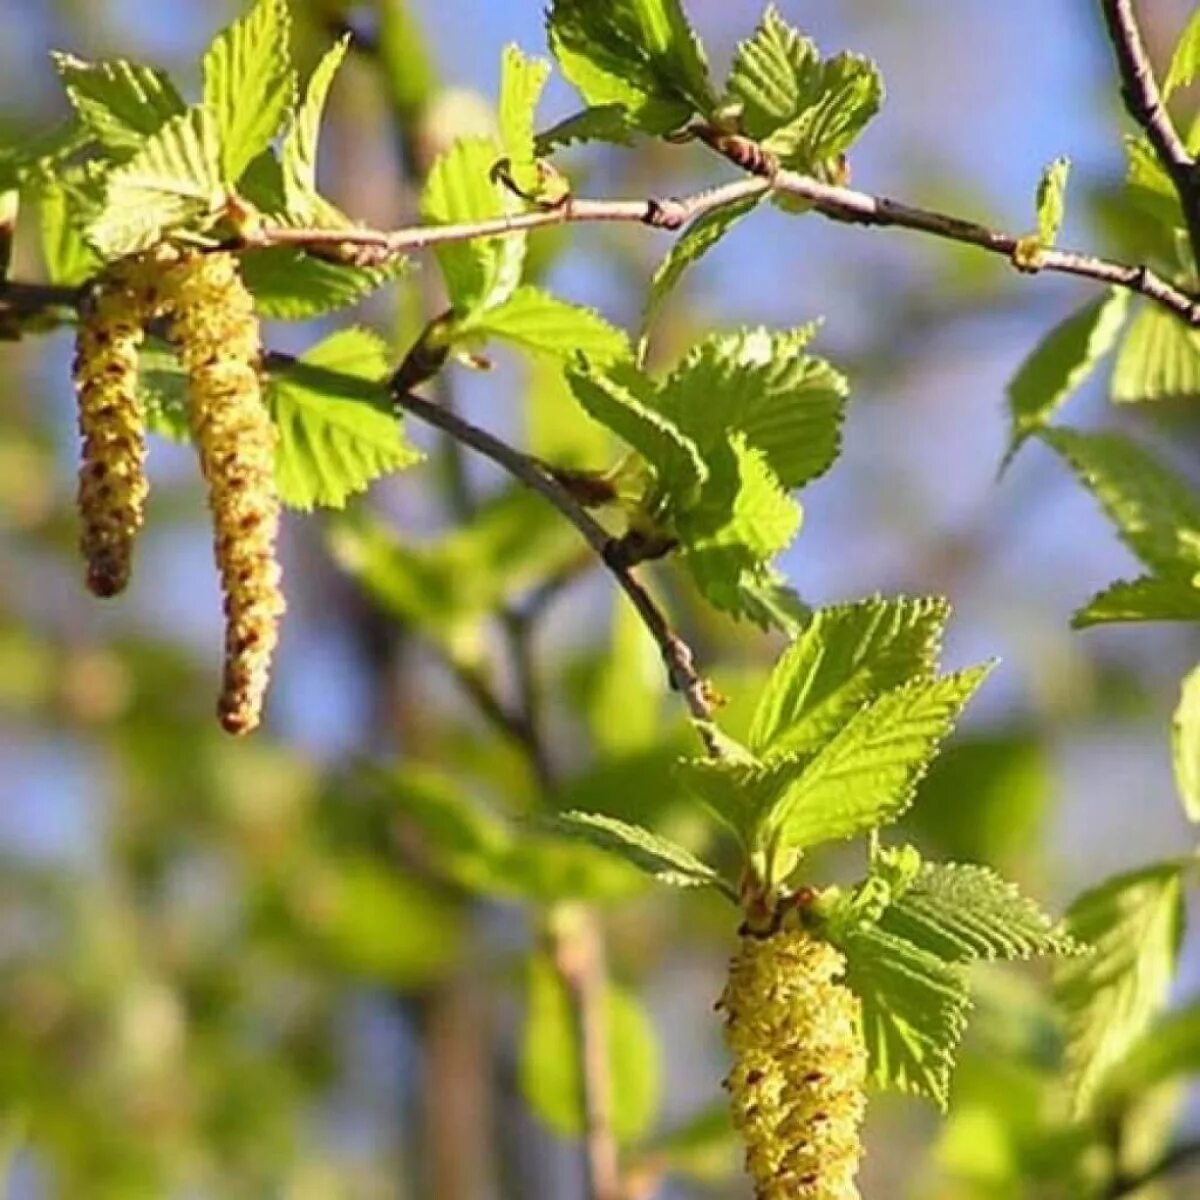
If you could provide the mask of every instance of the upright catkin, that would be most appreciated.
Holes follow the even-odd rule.
[[[226,630],[223,682],[217,716],[226,730],[239,735],[255,728],[260,720],[281,615],[285,607],[276,548],[281,513],[274,472],[276,433],[265,404],[260,381],[261,340],[252,297],[241,279],[235,256],[223,252],[204,254],[187,252],[163,276],[163,309],[188,377],[189,422],[208,489],[214,529],[214,549],[225,599]]]
[[[757,1200],[859,1200],[855,1179],[862,1154],[861,1127],[865,1110],[866,1051],[862,1040],[860,1002],[840,980],[845,968],[844,956],[829,943],[802,929],[784,929],[765,937],[746,932],[731,963],[728,981],[717,1007],[725,1013],[725,1033],[734,1062],[725,1083],[731,1095],[732,1117],[746,1144],[746,1170],[755,1183]]]
[[[77,420],[82,443],[77,499],[81,523],[80,546],[86,565],[86,585],[95,594],[106,598],[125,589],[131,572],[134,539],[143,522],[148,485],[144,470],[146,454],[145,416],[138,392],[138,354],[156,302],[153,268],[141,257],[121,260],[108,267],[97,281],[85,306],[76,339],[73,374],[77,400]]]

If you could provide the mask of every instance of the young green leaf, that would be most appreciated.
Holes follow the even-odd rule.
[[[1200,1003],[1192,1003],[1165,1014],[1143,1034],[1104,1081],[1105,1098],[1112,1096],[1119,1100],[1142,1095],[1161,1084],[1173,1079],[1182,1079],[1200,1073]]]
[[[618,102],[589,107],[562,120],[549,129],[537,135],[535,142],[535,154],[540,157],[549,156],[556,148],[578,142],[602,141],[620,145],[631,145],[635,131],[627,108]]]
[[[1190,484],[1130,439],[1115,433],[1086,434],[1062,428],[1044,430],[1040,436],[1063,457],[1083,483],[1095,495],[1125,543],[1153,572],[1193,574],[1200,566],[1200,499]]]
[[[1040,248],[1045,249],[1053,247],[1057,240],[1065,213],[1065,194],[1071,166],[1070,158],[1060,157],[1049,163],[1042,173],[1036,193],[1037,236]]]
[[[499,109],[500,142],[514,181],[526,194],[537,194],[540,182],[536,168],[535,131],[536,109],[550,73],[550,65],[545,59],[527,57],[515,44],[503,49]]]
[[[755,710],[748,745],[758,754],[808,754],[819,748],[872,698],[915,678],[932,677],[950,607],[943,599],[928,597],[887,599],[875,597],[857,603],[820,609],[774,668]]]
[[[492,169],[503,156],[499,145],[490,138],[473,137],[460,140],[433,165],[422,198],[422,214],[430,223],[443,224],[478,221],[500,216],[511,210],[514,200],[491,176]],[[512,295],[520,281],[526,246],[524,234],[439,244],[436,251],[452,304],[463,314],[496,306]]]
[[[203,58],[203,108],[212,115],[219,136],[221,181],[227,184],[235,184],[252,160],[264,150],[281,129],[294,103],[297,83],[290,56],[291,23],[287,0],[257,0],[250,12],[234,22],[217,37]]]
[[[1200,823],[1200,667],[1196,667],[1184,677],[1180,699],[1173,717],[1172,728],[1172,752],[1174,772],[1177,786],[1186,814],[1191,821]]]
[[[1176,89],[1190,85],[1200,74],[1200,10],[1193,13],[1175,48],[1162,88],[1163,98],[1167,100]]]
[[[342,507],[350,496],[365,489],[374,479],[420,462],[421,455],[406,442],[401,423],[393,411],[382,382],[389,372],[386,348],[380,339],[364,330],[351,328],[339,331],[308,351],[293,369],[275,376],[269,402],[279,433],[276,468],[280,494],[284,504],[307,511],[318,506]],[[352,394],[339,394],[322,386],[322,372],[350,375],[363,382]]]
[[[823,359],[802,353],[816,326],[809,325],[787,332],[773,332],[760,328],[709,336],[688,353],[662,386],[658,406],[695,440],[706,455],[725,444],[733,431],[741,432],[749,446],[761,452],[784,489],[800,488],[826,471],[837,457],[848,385],[846,379]]]
[[[256,309],[262,317],[290,320],[302,320],[324,315],[356,305],[377,289],[402,276],[408,269],[408,260],[397,258],[384,267],[361,267],[327,261],[287,247],[274,247],[246,252],[241,258],[241,268],[244,281],[254,296]]]
[[[794,780],[760,818],[758,844],[801,850],[828,841],[848,838],[896,819],[910,806],[918,782],[966,703],[991,669],[989,664],[930,680],[918,678],[881,696],[852,716],[822,748],[803,763]]]
[[[753,37],[741,43],[736,52],[727,86],[730,99],[741,107],[741,124],[746,133],[777,155],[785,166],[813,172],[848,149],[880,107],[884,91],[878,71],[870,61],[847,53],[823,62],[814,43],[785,22],[774,5],[770,5]]]
[[[1113,288],[1104,299],[1090,303],[1052,329],[1022,365],[1008,386],[1007,393],[1012,426],[1009,444],[1005,457],[1006,466],[1029,435],[1042,428],[1112,349],[1124,324],[1128,308],[1128,292]]]
[[[1173,977],[1183,928],[1181,872],[1179,864],[1167,862],[1119,876],[1082,895],[1068,911],[1064,924],[1071,937],[1092,948],[1090,954],[1061,962],[1055,973],[1056,999],[1066,1018],[1068,1038],[1067,1061],[1078,1110],[1085,1110],[1104,1077],[1145,1031],[1165,1000]]]
[[[591,0],[554,0],[548,14],[549,45],[566,77],[575,85],[589,106],[619,105],[627,111],[630,123],[652,136],[665,133],[683,124],[693,113],[709,114],[715,105],[704,52],[678,0],[615,0],[600,7]]]
[[[107,261],[148,248],[174,227],[214,215],[222,202],[218,134],[211,116],[205,109],[193,108],[163,124],[129,160],[105,176],[103,207],[85,231],[88,240]]]
[[[1069,937],[1054,925],[1033,901],[1021,895],[1017,888],[983,865],[927,864],[915,880],[883,913],[879,927],[890,935],[900,938],[948,963],[998,959],[1011,960],[1046,954],[1074,953],[1075,948]]]
[[[50,56],[65,88],[68,99],[84,127],[110,154],[125,157],[139,149],[145,138],[157,132],[166,121],[185,112],[186,106],[168,76],[162,71],[123,59],[88,62],[67,54],[55,52]]]
[[[753,196],[712,210],[690,224],[674,243],[652,276],[642,318],[642,354],[643,358],[649,328],[659,310],[674,289],[685,272],[695,264],[760,203],[762,196]]]
[[[349,37],[343,37],[328,50],[317,65],[308,83],[303,99],[293,115],[282,143],[280,162],[287,214],[299,220],[321,219],[324,224],[333,214],[333,207],[319,195],[316,174],[320,125],[332,83],[349,50]]]
[[[679,887],[715,887],[736,903],[736,890],[715,869],[700,860],[687,849],[648,829],[597,813],[568,812],[540,821],[550,830],[565,836],[577,838],[606,851],[617,855],[660,882]]]
[[[584,363],[568,371],[567,379],[575,398],[587,413],[636,450],[654,469],[662,485],[680,506],[692,503],[710,472],[694,442],[658,411],[651,381],[631,367],[619,365],[602,372]]]
[[[39,188],[38,201],[42,250],[49,282],[72,287],[82,284],[99,270],[101,263],[97,254],[84,239],[80,229],[80,214],[85,201],[69,182],[54,182]]]
[[[1134,318],[1118,352],[1111,385],[1112,399],[1120,404],[1169,399],[1194,399],[1200,396],[1200,332],[1191,329],[1171,314],[1146,304]]]
[[[1146,576],[1130,581],[1117,581],[1095,596],[1072,616],[1071,625],[1078,629],[1109,623],[1178,621],[1200,621],[1200,590],[1187,575],[1172,575],[1167,577]]]
[[[864,928],[849,933],[838,942],[847,959],[846,982],[862,1003],[862,1031],[868,1050],[870,1079],[877,1087],[926,1096],[944,1110],[947,1106],[950,1077],[970,1006],[967,984],[960,970],[907,941],[877,928]]]
[[[580,1051],[571,999],[556,969],[546,956],[536,955],[530,959],[527,980],[527,1007],[520,1051],[519,1076],[522,1092],[534,1113],[555,1132],[565,1137],[580,1137],[587,1127],[582,1107]],[[632,1142],[646,1132],[657,1113],[660,1087],[658,1043],[646,1012],[631,993],[610,983],[604,998],[605,1041],[609,1054],[608,1077],[611,1085],[613,1131],[622,1144]]]
[[[496,305],[471,312],[454,326],[455,339],[501,339],[532,353],[539,353],[566,360],[581,354],[591,363],[602,366],[630,356],[627,336],[591,309],[572,304],[533,286],[526,285],[518,288],[505,300]]]

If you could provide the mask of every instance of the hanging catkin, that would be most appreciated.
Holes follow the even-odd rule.
[[[226,730],[238,734],[249,732],[259,723],[281,616],[285,607],[276,550],[280,513],[274,470],[276,433],[263,399],[259,375],[261,344],[252,298],[241,279],[234,255],[220,252],[207,254],[186,253],[162,276],[163,309],[188,378],[189,422],[208,490],[214,529],[214,549],[225,599],[226,624],[224,674],[217,715]]]
[[[734,1061],[727,1080],[734,1122],[746,1143],[746,1169],[755,1183],[757,1200],[859,1200],[855,1179],[862,1152],[860,1131],[865,1109],[866,1054],[861,1035],[859,1001],[840,980],[845,960],[834,946],[800,929],[786,929],[767,936],[743,935],[718,1007],[725,1012],[726,1039]]]
[[[138,353],[155,304],[154,271],[144,259],[124,259],[108,267],[97,281],[85,307],[77,336],[73,370],[82,447],[78,486],[78,505],[81,522],[80,547],[85,560],[87,587],[98,596],[109,597],[123,591],[130,577],[134,539],[142,523],[148,486],[144,471],[146,453],[144,412],[138,394]]]

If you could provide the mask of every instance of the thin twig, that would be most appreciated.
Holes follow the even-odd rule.
[[[1118,1174],[1104,1193],[1102,1200],[1116,1200],[1139,1193],[1143,1189],[1167,1176],[1191,1165],[1200,1158],[1200,1139],[1178,1144],[1148,1167],[1134,1174]]]
[[[1200,181],[1197,177],[1196,162],[1175,126],[1158,85],[1142,36],[1132,0],[1102,0],[1101,6],[1120,72],[1122,97],[1129,115],[1146,134],[1158,158],[1170,177],[1180,200],[1195,258],[1200,264]]]

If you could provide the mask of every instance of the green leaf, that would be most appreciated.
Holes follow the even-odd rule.
[[[147,427],[150,432],[179,443],[187,443],[192,437],[188,412],[188,378],[174,352],[154,344],[144,346],[139,356],[139,393],[145,412]]]
[[[685,272],[706,254],[747,215],[760,203],[762,196],[753,196],[712,210],[690,224],[674,243],[652,276],[642,318],[643,334],[642,338],[643,352],[648,330],[658,311],[674,289]]]
[[[580,1137],[586,1129],[581,1104],[582,1090],[578,1033],[569,994],[549,958],[537,954],[530,959],[527,983],[527,1009],[520,1051],[519,1076],[522,1093],[535,1114],[553,1131],[565,1137]],[[610,983],[604,996],[605,1042],[608,1048],[613,1130],[622,1145],[636,1140],[650,1127],[659,1106],[659,1047],[647,1013],[630,992]]]
[[[426,220],[439,225],[486,220],[512,211],[514,199],[490,177],[493,167],[503,156],[499,145],[490,138],[473,137],[459,140],[433,164],[422,198],[422,213]],[[520,281],[527,239],[522,234],[437,244],[436,251],[452,304],[462,313],[496,306],[512,295]]]
[[[629,345],[626,335],[591,309],[572,304],[533,286],[526,285],[518,288],[505,300],[492,307],[475,310],[453,326],[455,339],[499,338],[532,353],[544,354],[566,360],[582,353],[590,362],[601,366],[629,356]]]
[[[1153,571],[1167,573],[1186,571],[1189,575],[1200,568],[1200,499],[1190,484],[1130,439],[1115,433],[1086,433],[1058,428],[1043,431],[1041,437],[1064,458],[1085,486],[1094,493],[1125,544]]]
[[[565,77],[575,85],[589,106],[619,105],[628,111],[629,120],[636,128],[655,136],[682,125],[695,112],[707,115],[715,105],[704,52],[678,0],[615,0],[600,7],[592,0],[553,0],[548,16],[549,44]]]
[[[1193,13],[1175,48],[1162,88],[1163,99],[1167,100],[1177,88],[1189,86],[1200,74],[1200,10]]]
[[[342,507],[350,496],[365,489],[375,478],[420,462],[421,455],[406,442],[401,421],[393,411],[383,383],[390,370],[385,344],[366,330],[350,328],[335,333],[304,354],[294,368],[275,377],[270,396],[271,411],[279,432],[276,469],[281,498],[286,505],[308,511],[318,506]],[[363,382],[351,395],[322,388],[321,372],[339,372]]]
[[[1065,209],[1065,194],[1071,166],[1070,158],[1060,157],[1053,160],[1044,170],[1038,185],[1036,197],[1036,208],[1039,246],[1043,249],[1055,246],[1061,228]]]
[[[678,1126],[655,1138],[638,1154],[649,1170],[656,1172],[664,1168],[672,1175],[695,1180],[711,1185],[724,1183],[737,1173],[739,1166],[739,1152],[740,1140],[733,1127],[729,1105],[725,1100],[719,1100],[704,1108]]]
[[[950,606],[942,598],[872,598],[852,604],[818,609],[811,622],[775,666],[755,710],[748,741],[755,753],[812,754],[873,697],[914,679],[933,675]]]
[[[602,141],[622,145],[631,145],[634,131],[628,111],[622,103],[610,103],[587,108],[564,119],[536,137],[535,151],[538,156],[547,156],[556,148],[578,142]]]
[[[1200,1003],[1193,1003],[1165,1015],[1147,1030],[1105,1080],[1105,1094],[1126,1098],[1142,1095],[1164,1082],[1200,1074]]]
[[[927,864],[913,883],[885,910],[879,928],[948,962],[1027,959],[1036,955],[1074,953],[1077,949],[1032,900],[1022,896],[1016,887],[988,868],[975,865]]]
[[[51,58],[64,86],[68,98],[83,126],[110,153],[124,156],[137,151],[147,137],[157,132],[170,119],[187,111],[184,102],[165,72],[123,59],[88,62],[68,54],[53,52]]]
[[[516,45],[507,45],[503,52],[500,90],[499,113],[500,142],[514,178],[520,188],[527,193],[537,193],[539,180],[536,170],[535,125],[536,110],[550,73],[550,64],[544,59],[527,57]]]
[[[846,379],[823,359],[802,353],[816,328],[812,325],[785,332],[773,332],[760,328],[710,336],[691,350],[662,386],[658,407],[697,442],[706,457],[725,444],[733,431],[740,431],[749,446],[761,452],[784,489],[800,488],[826,471],[836,459],[848,385]]]
[[[809,761],[800,763],[796,779],[761,817],[758,845],[801,850],[828,841],[848,838],[896,819],[911,805],[916,786],[964,706],[991,669],[989,664],[930,680],[920,678],[886,693],[859,711]]]
[[[855,55],[843,54],[823,62],[814,43],[785,22],[771,4],[752,38],[739,43],[727,85],[730,100],[740,105],[743,131],[779,156],[784,166],[811,172],[845,152],[879,109],[883,96],[882,80],[873,62]]]
[[[705,457],[710,473],[701,490],[699,502],[677,514],[675,525],[683,551],[683,560],[704,596],[715,606],[736,616],[749,615],[742,594],[743,579],[752,578],[797,535],[801,521],[801,509],[782,487],[763,452],[749,444],[744,434],[731,431],[725,445],[708,449]]]
[[[1072,627],[1079,629],[1109,623],[1179,621],[1200,621],[1200,590],[1189,577],[1172,575],[1168,577],[1144,577],[1131,581],[1117,581],[1095,596],[1072,616]]]
[[[676,425],[658,411],[651,381],[631,367],[619,365],[600,372],[585,364],[567,371],[567,381],[576,399],[588,414],[614,433],[639,453],[655,471],[662,485],[681,506],[694,501],[709,472],[694,442],[680,431]]]
[[[330,262],[287,247],[274,247],[244,253],[240,260],[243,280],[254,296],[256,309],[262,317],[290,320],[301,320],[324,315],[356,305],[377,289],[405,274],[408,269],[407,259],[396,259],[385,267],[370,268]]]
[[[722,757],[685,759],[676,764],[676,772],[681,782],[701,800],[718,819],[737,835],[744,845],[749,845],[758,813],[769,806],[794,774],[793,765],[788,759],[771,765],[762,763],[730,739],[721,736]]]
[[[700,860],[687,849],[640,825],[634,825],[603,814],[572,811],[546,819],[538,823],[562,835],[577,838],[608,852],[615,854],[660,882],[679,887],[715,887],[736,903],[736,891],[715,869]]]
[[[138,153],[106,175],[102,210],[86,229],[87,240],[108,260],[148,248],[173,228],[210,217],[218,210],[223,200],[219,166],[218,134],[209,112],[197,107],[167,121],[156,133],[144,141]]]
[[[58,177],[68,159],[86,146],[91,140],[88,132],[77,119],[69,119],[47,132],[22,137],[17,144],[0,144],[0,190],[19,189],[30,184],[42,184],[54,176],[56,182],[63,182]]]
[[[1007,393],[1012,425],[1009,447],[1005,459],[1006,464],[1030,435],[1042,428],[1112,349],[1123,326],[1128,308],[1128,292],[1113,288],[1104,299],[1089,304],[1055,327],[1024,362],[1008,386]]]
[[[875,927],[852,931],[839,943],[847,958],[846,982],[862,1004],[862,1029],[868,1052],[869,1078],[876,1087],[929,1097],[944,1111],[947,1106],[950,1077],[970,1006],[966,982],[959,970],[909,942]]]
[[[1187,816],[1191,821],[1200,823],[1200,667],[1196,667],[1183,678],[1180,700],[1174,714],[1172,724],[1172,754],[1175,779]]]
[[[1056,999],[1066,1018],[1068,1039],[1067,1062],[1078,1111],[1086,1110],[1097,1087],[1146,1029],[1166,999],[1174,973],[1183,927],[1181,868],[1168,862],[1118,876],[1081,896],[1067,913],[1065,924],[1070,935],[1093,950],[1086,956],[1061,962],[1055,973]]]
[[[1112,399],[1120,404],[1169,399],[1193,399],[1200,396],[1200,332],[1191,329],[1176,317],[1152,305],[1144,305],[1133,320],[1119,350],[1114,369],[1111,388]]]
[[[220,33],[203,57],[203,107],[211,114],[219,135],[221,181],[234,185],[253,159],[264,151],[280,130],[295,101],[296,79],[290,57],[291,20],[286,0],[258,0],[250,12]]]
[[[287,214],[301,220],[328,220],[333,207],[320,196],[316,178],[320,125],[332,83],[348,52],[350,41],[348,36],[342,38],[324,54],[310,78],[303,99],[293,115],[282,144],[281,155],[282,178]]]
[[[42,250],[49,282],[67,286],[75,286],[83,283],[98,271],[101,265],[99,257],[84,239],[80,230],[81,199],[72,188],[60,183],[52,183],[41,188],[38,196]]]

